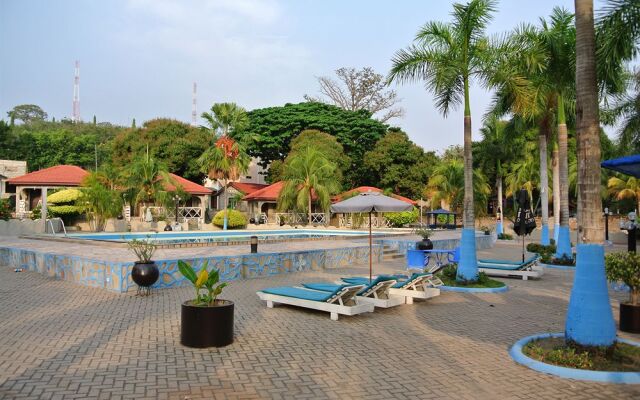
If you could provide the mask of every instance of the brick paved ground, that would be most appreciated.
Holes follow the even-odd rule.
[[[61,398],[168,398],[175,399],[218,398],[241,399],[265,398],[468,399],[551,399],[640,398],[640,385],[612,385],[565,380],[537,373],[511,362],[506,350],[518,339],[534,333],[561,331],[573,272],[548,271],[542,281],[509,281],[512,290],[504,294],[467,294],[445,293],[430,301],[333,321],[326,314],[282,306],[267,310],[254,293],[261,288],[305,281],[332,280],[344,274],[365,273],[363,267],[344,271],[312,272],[233,282],[223,296],[236,302],[236,340],[232,346],[215,350],[195,350],[179,346],[179,304],[192,295],[187,288],[165,289],[143,299],[132,294],[117,294],[50,279],[33,272],[15,273],[7,266],[0,266],[0,398]],[[499,245],[497,249],[480,253],[516,257],[517,246]],[[620,294],[611,293],[615,316]],[[640,340],[640,335],[624,337]]]

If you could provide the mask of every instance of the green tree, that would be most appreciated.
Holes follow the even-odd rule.
[[[425,197],[430,198],[432,208],[439,208],[442,202],[446,203],[452,211],[459,212],[463,210],[465,186],[464,173],[464,164],[462,159],[450,159],[442,162],[434,168],[425,191]],[[491,191],[483,174],[478,170],[474,170],[474,208],[478,211],[486,209],[487,200]]]
[[[426,86],[434,95],[437,108],[446,116],[450,109],[464,102],[464,223],[463,240],[464,244],[461,248],[461,261],[457,271],[459,280],[476,281],[478,276],[474,237],[475,233],[473,186],[473,172],[470,98],[469,89],[471,80],[475,78],[481,83],[490,84],[494,78],[489,70],[488,61],[492,59],[493,53],[484,32],[495,10],[495,2],[488,0],[472,0],[466,4],[454,3],[452,16],[454,20],[448,24],[433,21],[425,24],[417,34],[414,45],[396,53],[392,61],[393,65],[389,77],[390,82],[424,81]]]
[[[379,140],[371,151],[365,153],[364,162],[368,179],[368,184],[391,190],[393,193],[414,199],[420,198],[434,166],[438,160],[434,152],[426,152],[419,146],[412,142],[406,134],[398,129],[390,129],[389,133]]]
[[[142,203],[151,203],[168,204],[170,196],[165,185],[170,184],[176,187],[180,186],[172,180],[165,164],[147,154],[137,158],[123,172],[123,179],[126,189],[126,198],[136,207]]]
[[[12,110],[7,112],[7,114],[11,120],[13,125],[13,121],[18,120],[22,121],[24,124],[28,124],[34,122],[47,120],[48,114],[42,110],[39,106],[31,104],[24,104],[22,105],[15,106]]]
[[[109,176],[100,171],[91,173],[84,179],[80,190],[82,194],[76,203],[82,213],[86,215],[90,223],[91,229],[95,231],[103,231],[106,223],[107,219],[117,217],[122,211],[122,197],[120,192],[111,187]]]
[[[137,154],[143,154],[148,147],[151,156],[166,165],[168,171],[190,180],[200,182],[203,177],[200,167],[195,161],[206,149],[210,139],[207,133],[182,122],[175,120],[161,118],[146,121],[140,129],[125,129],[113,141],[111,145],[112,151],[112,160],[115,165],[127,165],[134,161]]]
[[[607,187],[610,194],[614,196],[617,200],[628,199],[634,199],[636,203],[636,209],[640,211],[640,178],[629,177],[625,180],[621,179],[618,177],[611,177],[608,181]]]
[[[345,153],[351,160],[351,165],[345,176],[346,185],[351,186],[359,184],[363,179],[364,175],[362,165],[364,153],[374,147],[376,142],[386,134],[387,126],[371,118],[371,113],[365,110],[353,111],[347,111],[335,106],[313,102],[304,102],[297,104],[287,104],[281,107],[273,107],[253,110],[248,113],[250,123],[248,128],[243,132],[236,135],[240,141],[245,144],[248,152],[251,156],[260,158],[260,164],[265,167],[275,160],[284,160],[289,152],[292,140],[304,130],[318,130],[334,136],[343,147]]]
[[[216,103],[211,106],[210,112],[205,112],[200,116],[206,121],[208,126],[202,126],[203,129],[210,130],[215,137],[228,136],[235,137],[236,133],[242,131],[247,128],[249,121],[246,110],[234,103]]]
[[[308,223],[312,222],[312,203],[314,199],[324,212],[328,212],[331,202],[330,195],[336,193],[339,188],[335,180],[334,175],[336,164],[332,162],[323,154],[311,147],[308,147],[297,153],[285,163],[283,177],[284,185],[278,198],[278,208],[283,211],[296,210],[308,213]]]
[[[636,70],[633,76],[631,87],[634,93],[627,93],[620,95],[610,109],[606,110],[608,121],[610,125],[619,124],[618,139],[618,145],[623,153],[627,154],[640,152],[640,70]]]

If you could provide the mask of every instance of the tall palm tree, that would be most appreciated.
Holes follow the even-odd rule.
[[[612,122],[617,122],[620,126],[618,136],[618,145],[623,153],[635,153],[640,152],[640,70],[635,70],[631,84],[632,88],[635,93],[625,93],[617,98],[615,102],[607,113]]]
[[[600,191],[600,171],[601,151],[600,146],[599,105],[596,66],[596,47],[592,0],[575,0],[576,20],[576,100],[578,159],[578,185],[579,189],[578,218],[579,233],[582,243],[577,245],[577,267],[566,319],[565,332],[566,339],[586,346],[613,346],[616,336],[616,328],[611,309],[604,269],[604,260],[602,206]]]
[[[217,139],[212,147],[209,147],[197,160],[202,172],[206,174],[211,179],[217,180],[221,183],[221,187],[225,188],[224,199],[224,214],[223,230],[226,230],[228,225],[228,206],[227,208],[228,195],[226,192],[227,185],[231,182],[237,181],[248,170],[250,162],[250,158],[239,143],[225,135]]]
[[[461,243],[461,257],[457,274],[458,280],[475,281],[478,276],[475,242],[474,202],[473,193],[473,172],[470,99],[469,88],[471,79],[476,79],[482,83],[488,84],[490,79],[487,73],[486,62],[490,55],[489,44],[484,32],[492,17],[496,3],[491,0],[472,0],[465,4],[454,3],[452,13],[453,21],[449,24],[433,21],[429,22],[422,27],[416,36],[415,43],[407,48],[396,53],[392,61],[393,65],[388,78],[389,82],[403,82],[424,81],[426,86],[435,96],[436,105],[445,117],[452,108],[464,103],[464,226]]]
[[[640,178],[629,177],[626,181],[617,177],[611,177],[607,183],[607,187],[610,194],[615,196],[617,200],[628,199],[636,199],[636,209],[640,210]]]
[[[339,188],[334,176],[337,166],[320,152],[311,147],[307,147],[296,154],[284,164],[283,178],[284,184],[278,198],[278,209],[285,211],[295,209],[308,212],[308,223],[312,222],[312,203],[314,199],[324,211],[328,211],[331,203],[330,198]]]
[[[248,126],[249,120],[245,109],[234,103],[216,103],[211,106],[210,112],[205,112],[200,115],[207,122],[208,126],[201,126],[202,129],[211,130],[215,136],[220,137],[229,136],[233,137],[236,132],[240,132]]]
[[[552,184],[553,202],[554,224],[554,240],[557,244],[558,240],[560,223],[559,224],[560,208],[560,204],[559,195],[560,191],[559,168],[559,155],[557,143],[554,143],[552,153],[552,173],[553,179]]]
[[[164,205],[168,200],[169,196],[166,188],[166,184],[174,184],[173,180],[168,173],[166,166],[163,163],[152,157],[147,153],[147,154],[135,160],[129,169],[124,172],[125,175],[124,180],[126,188],[126,198],[133,203],[134,208],[142,203],[158,202]]]

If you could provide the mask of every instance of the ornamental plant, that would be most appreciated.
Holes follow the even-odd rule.
[[[148,237],[144,240],[133,239],[127,242],[128,247],[136,256],[141,263],[149,263],[157,247],[153,241],[152,242],[150,236],[146,236]]]
[[[9,220],[11,216],[11,207],[10,203],[8,199],[0,199],[0,220]]]
[[[629,304],[636,306],[640,304],[640,254],[628,252],[619,252],[607,254],[605,258],[605,271],[608,280],[612,282],[622,282],[630,288],[630,293]]]
[[[245,215],[241,212],[233,209],[229,209],[228,214],[227,229],[234,229],[238,228],[241,229],[247,227],[247,219]],[[212,221],[213,224],[219,227],[224,227],[224,210],[217,212]]]
[[[414,231],[415,234],[421,237],[425,240],[430,238],[433,234],[433,230],[425,228],[416,228]]]
[[[217,303],[217,298],[222,292],[223,288],[227,286],[226,282],[219,283],[220,278],[218,269],[214,268],[207,272],[208,263],[208,259],[203,265],[201,269],[197,274],[191,265],[179,259],[178,264],[179,271],[182,275],[193,284],[196,294],[196,298],[191,302],[195,305],[204,306],[211,306]],[[206,293],[202,293],[202,289],[206,289]]]

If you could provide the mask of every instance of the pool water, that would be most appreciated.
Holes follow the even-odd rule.
[[[122,242],[129,241],[133,239],[148,239],[158,244],[214,243],[217,242],[240,242],[249,241],[251,236],[257,236],[259,241],[284,241],[290,239],[342,238],[368,236],[368,231],[321,230],[303,229],[289,229],[291,230],[229,231],[193,232],[162,232],[114,233],[69,234],[68,238],[78,239],[104,241],[113,242]],[[373,236],[388,235],[388,232],[374,232]]]

